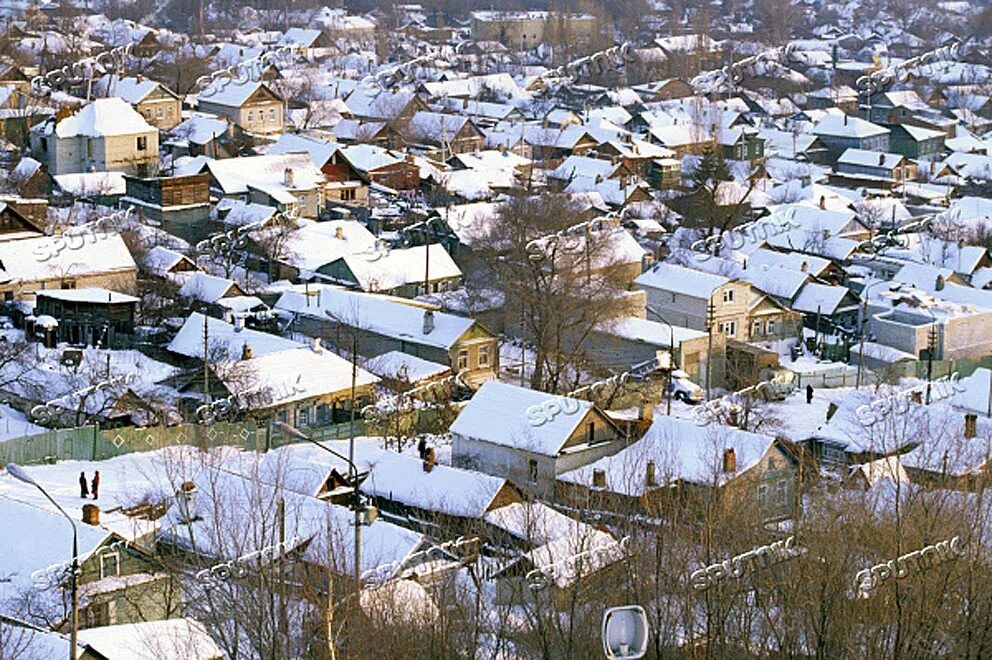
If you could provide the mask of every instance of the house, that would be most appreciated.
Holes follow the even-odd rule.
[[[906,181],[915,180],[917,173],[917,164],[905,156],[897,153],[888,153],[851,148],[844,151],[836,161],[835,168],[837,172],[852,175],[861,175],[899,181]]]
[[[52,176],[42,167],[42,163],[29,156],[24,156],[10,172],[8,179],[9,183],[20,196],[31,198],[46,198],[52,191]]]
[[[417,189],[420,183],[420,169],[411,156],[372,145],[357,144],[338,148],[331,156],[330,160],[325,166],[330,181],[352,180],[356,176],[367,182],[381,185],[397,191],[408,191]]]
[[[945,141],[947,137],[945,132],[906,124],[898,124],[890,127],[891,132],[890,141],[890,149],[895,153],[914,159],[939,159],[943,154],[945,147]]]
[[[234,281],[224,278],[197,271],[190,274],[176,294],[182,298],[204,302],[210,304],[215,304],[224,298],[242,296],[246,295],[245,291]]]
[[[718,131],[716,141],[720,148],[725,159],[731,160],[755,162],[764,157],[764,140],[756,129],[738,126],[730,128],[725,128]]]
[[[200,270],[193,260],[179,252],[163,246],[155,246],[146,252],[141,258],[139,265],[141,270],[146,273],[161,278],[176,281],[183,281],[190,274]]]
[[[227,119],[204,113],[193,113],[190,117],[173,128],[171,132],[172,137],[164,142],[163,146],[171,149],[173,157],[186,156],[206,156],[212,158],[229,158],[237,155],[229,146],[228,142],[235,132],[235,125]]]
[[[767,156],[785,159],[822,164],[829,162],[829,151],[819,137],[810,134],[797,131],[784,131],[772,128],[763,128],[759,130],[759,135],[765,140]]]
[[[368,121],[382,121],[391,123],[395,126],[404,126],[417,112],[430,110],[426,105],[414,92],[381,89],[376,92],[365,87],[358,87],[345,97],[345,102],[352,118],[361,119]]]
[[[158,660],[222,660],[224,653],[211,636],[204,624],[192,618],[184,617],[155,621],[146,621],[90,628],[78,631],[79,644],[85,648],[78,657],[84,660],[114,659],[124,657],[144,660],[154,658]]]
[[[41,220],[48,220],[42,215],[36,219],[27,216],[16,208],[18,204],[15,197],[0,201],[0,241],[20,240],[27,238],[38,238],[43,237],[45,233],[42,226],[37,223]],[[46,213],[45,209],[41,209],[42,213]]]
[[[485,138],[482,132],[468,116],[421,111],[413,114],[406,126],[405,131],[412,142],[439,148],[443,153],[452,154],[470,153],[484,148]]]
[[[510,49],[526,51],[535,48],[547,40],[546,31],[551,25],[569,35],[570,41],[580,48],[589,44],[598,30],[598,20],[590,14],[566,13],[557,14],[552,18],[546,11],[474,11],[471,15],[470,29],[473,41],[497,41]]]
[[[326,58],[338,52],[338,48],[327,34],[323,30],[292,27],[284,33],[278,42],[278,46],[294,46],[300,49],[305,58],[311,61]]]
[[[285,121],[285,101],[264,82],[260,81],[237,84],[219,78],[197,96],[197,107],[199,111],[226,117],[249,133],[260,135],[273,135],[283,132]]]
[[[97,92],[106,96],[121,98],[133,106],[136,111],[143,116],[148,123],[163,131],[170,130],[182,121],[181,113],[182,103],[179,96],[159,82],[145,78],[141,74],[121,78],[115,74],[107,74],[97,83]]]
[[[618,427],[607,415],[591,402],[541,392],[490,380],[482,386],[464,408],[450,428],[452,436],[452,465],[505,478],[524,490],[546,497],[552,494],[557,476],[617,452],[627,444]],[[559,414],[548,414],[552,408],[560,410]]]
[[[743,279],[734,279],[669,263],[659,263],[634,280],[635,287],[647,292],[647,304],[671,323],[696,330],[706,330],[709,325],[732,340],[756,341],[794,336],[797,315]]]
[[[757,510],[765,521],[788,519],[794,515],[799,474],[796,453],[786,442],[767,435],[752,433],[720,424],[698,425],[696,421],[659,415],[643,437],[619,452],[558,476],[555,484],[556,498],[570,506],[628,513],[636,511],[654,517],[676,509],[701,512],[698,506],[715,491],[721,492],[721,507]]]
[[[193,312],[186,319],[178,332],[166,348],[182,366],[194,367],[202,364],[204,353],[204,335],[206,335],[209,356],[211,360],[224,361],[237,361],[244,353],[244,345],[250,345],[252,355],[258,357],[277,352],[283,352],[303,347],[300,343],[276,335],[247,328],[241,323],[229,323],[221,319]]]
[[[113,97],[97,99],[71,115],[60,119],[52,118],[33,127],[30,132],[30,142],[33,156],[42,163],[53,176],[68,173],[100,171],[120,171],[143,176],[153,175],[158,167],[158,130],[149,123],[123,99]]]
[[[826,114],[813,126],[812,133],[817,136],[829,151],[830,159],[835,160],[848,149],[854,149],[883,152],[889,151],[890,130],[859,118],[846,115]]]
[[[156,220],[171,219],[175,217],[177,226],[172,230],[177,234],[181,232],[180,226],[192,216],[197,220],[206,216],[210,203],[210,176],[206,174],[192,174],[180,176],[166,176],[142,178],[125,175],[125,194],[122,198],[123,204],[133,204],[143,207],[143,214]],[[200,213],[196,213],[193,209],[201,209]]]
[[[48,289],[70,289],[90,287],[99,287],[122,293],[133,293],[137,291],[137,266],[120,234],[102,231],[90,225],[83,225],[66,232],[63,236],[46,236],[9,241],[0,241],[0,261],[3,265],[0,280],[0,290],[7,302],[15,299],[32,300],[36,291]]]
[[[82,520],[76,523],[80,569],[79,578],[79,629],[116,624],[165,619],[178,613],[178,607],[168,605],[180,597],[178,583],[171,579],[148,545],[148,539],[137,535],[126,538],[100,525],[100,509],[90,504]],[[66,549],[72,539],[65,517],[47,505],[38,506],[13,497],[0,498],[0,532],[7,539],[18,539],[16,551],[4,552],[5,579],[0,585],[0,616],[30,591],[34,596],[28,622],[44,628],[68,633],[72,625],[69,615],[69,583],[65,571],[72,556]],[[66,539],[64,544],[55,540]]]
[[[428,246],[421,245],[407,248],[373,251],[369,253],[344,255],[317,268],[316,275],[318,279],[346,285],[368,292],[388,294],[408,298],[456,289],[460,286],[463,274],[442,244],[435,243]]]
[[[299,429],[348,421],[351,416],[352,395],[357,409],[373,402],[378,377],[325,348],[316,339],[311,347],[299,347],[269,352],[256,357],[249,337],[245,336],[240,356],[236,360],[215,361],[210,364],[211,377],[211,397],[216,400],[227,396],[241,409],[260,419],[277,419]],[[202,401],[202,379],[198,376],[180,390],[188,396],[192,393],[193,406]]]
[[[395,128],[385,121],[367,121],[359,119],[342,119],[333,125],[331,131],[338,142],[345,144],[366,144],[378,146],[384,148],[401,148],[403,144],[403,137]]]
[[[298,220],[295,227],[288,229],[282,226],[264,226],[250,233],[248,248],[256,257],[250,257],[245,267],[265,271],[273,280],[280,279],[298,280],[312,278],[317,269],[346,255],[359,254],[372,254],[377,246],[377,239],[361,222],[350,220],[333,220],[321,222]]]
[[[450,368],[467,384],[474,387],[496,376],[499,368],[498,337],[475,320],[416,306],[383,296],[365,294],[323,286],[308,288],[308,292],[290,291],[283,293],[273,308],[277,313],[291,315],[291,328],[308,336],[319,337],[334,345],[346,347],[353,341],[357,343],[357,352],[370,356],[380,355],[388,351],[397,350]]]
[[[326,204],[342,203],[361,206],[368,205],[368,187],[355,169],[341,167],[333,162],[333,158],[340,145],[317,138],[287,133],[280,136],[276,143],[270,147],[266,153],[270,155],[290,153],[305,151],[310,157],[314,164],[326,177],[325,198]]]
[[[73,289],[37,291],[36,295],[35,316],[47,315],[59,321],[56,334],[58,342],[66,342],[76,345],[110,347],[125,345],[124,340],[134,335],[136,311],[139,298],[95,287]]]
[[[303,218],[316,218],[325,206],[325,178],[306,151],[298,152],[206,161],[197,172],[211,174],[211,188],[224,197],[271,206],[281,211],[296,210]]]

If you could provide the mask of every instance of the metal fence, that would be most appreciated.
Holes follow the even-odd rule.
[[[249,421],[237,423],[219,422],[208,426],[191,424],[169,427],[101,429],[95,426],[53,430],[38,434],[0,442],[0,466],[10,462],[21,464],[53,463],[64,460],[104,460],[129,453],[155,450],[178,445],[194,446],[204,449],[221,446],[238,447],[247,451],[265,451],[272,448],[304,441]],[[312,438],[319,441],[348,438],[348,423],[308,429]],[[366,431],[363,420],[355,420],[355,435],[361,435]]]

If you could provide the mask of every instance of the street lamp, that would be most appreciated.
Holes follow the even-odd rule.
[[[668,376],[665,389],[667,398],[667,410],[666,414],[670,416],[671,412],[672,385],[671,381],[672,355],[674,352],[674,328],[662,315],[650,306],[646,305],[646,311],[651,313],[667,326],[670,331],[669,359],[666,374]],[[706,359],[709,360],[709,355]]]
[[[8,474],[21,481],[37,488],[56,508],[59,512],[69,520],[73,530],[72,565],[70,585],[72,604],[71,617],[70,660],[75,660],[77,651],[78,613],[78,598],[77,577],[79,572],[78,551],[78,539],[76,523],[54,499],[19,465],[9,462],[6,466]]]

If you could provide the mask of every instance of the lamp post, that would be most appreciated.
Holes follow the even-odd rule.
[[[664,317],[650,306],[646,305],[646,311],[650,313],[663,323],[668,326],[670,333],[669,356],[669,365],[666,371],[667,376],[665,390],[667,401],[667,406],[666,415],[671,416],[671,405],[672,391],[671,374],[673,361],[672,356],[674,352],[674,328]]]
[[[71,612],[71,631],[69,660],[75,660],[77,656],[78,606],[78,593],[77,576],[79,571],[78,550],[78,539],[76,523],[65,511],[47,492],[43,487],[39,484],[18,465],[13,463],[7,463],[6,469],[9,474],[20,481],[35,487],[42,493],[71,524],[73,532],[72,564],[70,584],[72,605]]]

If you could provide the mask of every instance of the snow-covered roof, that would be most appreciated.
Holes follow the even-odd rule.
[[[123,172],[82,172],[76,173],[61,174],[53,176],[54,181],[61,190],[79,197],[85,197],[89,195],[124,195],[126,191],[126,184]]]
[[[706,336],[707,333],[679,326],[670,326],[664,323],[632,317],[622,317],[596,326],[599,331],[629,340],[645,342],[658,346],[672,348],[671,343],[674,342],[676,348],[684,341]]]
[[[55,128],[56,137],[65,138],[78,136],[97,137],[157,133],[157,129],[147,123],[143,117],[121,98],[112,97],[95,100],[74,114],[58,122]]]
[[[233,80],[220,77],[204,89],[197,97],[198,103],[208,103],[227,107],[240,108],[253,95],[263,88],[278,98],[278,94],[271,90],[265,82],[248,80],[244,81]]]
[[[321,319],[335,318],[341,322],[368,331],[400,339],[413,344],[423,344],[449,350],[476,322],[472,319],[434,311],[434,328],[428,333],[424,333],[424,317],[426,309],[402,303],[386,297],[326,287],[311,287],[311,295],[293,291],[284,292],[275,305],[275,309]]]
[[[575,155],[570,155],[564,162],[552,171],[548,172],[547,177],[552,179],[569,180],[579,177],[592,178],[600,177],[606,178],[613,174],[622,165],[604,159]]]
[[[357,280],[357,284],[366,292],[389,291],[408,284],[423,281],[421,266],[425,263],[426,252],[429,248],[430,276],[435,279],[461,277],[462,273],[443,245],[436,243],[429,245],[390,250],[377,259],[369,255],[347,255],[340,257]]]
[[[808,281],[803,287],[791,305],[793,310],[809,313],[820,313],[828,315],[836,313],[840,305],[849,291],[845,286],[832,286]]]
[[[729,278],[669,263],[659,263],[643,273],[634,280],[634,285],[679,293],[692,297],[709,299],[716,289],[731,281]]]
[[[332,540],[333,568],[340,574],[354,573],[354,517],[349,509],[296,493],[261,480],[257,465],[241,465],[244,475],[210,467],[202,469],[193,480],[195,490],[192,507],[197,519],[190,523],[183,522],[185,505],[174,504],[163,518],[161,534],[163,538],[184,548],[193,548],[208,557],[231,559],[276,544],[279,526],[259,512],[275,511],[279,501],[283,501],[285,514],[285,536],[291,549],[294,538],[301,543],[310,540],[303,557],[317,565],[326,566],[330,558],[328,542]],[[361,527],[361,567],[365,570],[405,560],[423,540],[421,535],[383,520]]]
[[[450,428],[450,432],[455,435],[550,456],[556,456],[593,406],[591,402],[550,394],[491,380],[483,384],[459,415]],[[557,399],[570,402],[564,405],[575,409],[575,413],[558,415],[540,426],[532,425],[527,411],[553,399]]]
[[[147,78],[130,76],[121,78],[115,74],[107,74],[101,78],[97,84],[99,92],[112,97],[118,97],[133,105],[138,104],[159,87],[164,87],[158,82]]]
[[[162,277],[166,276],[172,268],[185,261],[194,264],[191,260],[180,252],[161,246],[154,246],[141,257],[141,266],[146,271]]]
[[[415,98],[415,93],[407,91],[399,91],[395,92],[382,90],[376,91],[369,90],[360,86],[345,98],[345,102],[350,112],[357,117],[363,117],[384,120],[394,120]]]
[[[388,150],[374,145],[364,144],[357,144],[339,147],[338,153],[359,172],[369,172],[402,162],[406,159],[404,154]]]
[[[324,183],[325,177],[306,152],[254,156],[206,161],[203,166],[214,178],[225,194],[243,194],[248,192],[249,186],[262,189],[268,192],[278,190],[310,190]],[[287,185],[286,170],[292,170],[292,185]]]
[[[177,295],[184,298],[189,298],[213,304],[233,291],[238,291],[237,285],[234,281],[202,272],[193,272],[179,290]]]
[[[193,115],[172,129],[170,134],[186,140],[193,144],[203,145],[226,133],[229,125],[227,119],[204,113],[193,113]]]
[[[117,304],[141,302],[139,298],[97,287],[86,287],[77,289],[49,289],[38,291],[38,295],[63,301],[72,302]]]
[[[394,350],[379,355],[368,360],[365,365],[366,369],[380,377],[416,383],[420,381],[444,375],[450,372],[449,366],[429,361],[409,354]]]
[[[126,657],[132,660],[213,660],[224,655],[223,651],[212,638],[205,625],[192,618],[180,618],[103,626],[83,629],[78,632],[79,643],[107,658]]]
[[[575,518],[570,517],[541,502],[533,501],[531,502],[515,502],[486,512],[483,517],[486,523],[503,530],[520,540],[539,545],[543,545],[570,535],[583,532],[590,526]]]
[[[299,343],[271,334],[245,328],[239,328],[220,319],[206,316],[208,340],[211,352],[221,347],[227,359],[239,359],[245,344],[251,345],[254,356],[261,356],[269,353],[299,348]],[[203,359],[204,314],[193,312],[186,320],[180,330],[167,347],[168,351],[192,358]]]
[[[617,453],[558,476],[563,481],[592,487],[594,470],[605,471],[607,491],[636,496],[654,488],[665,486],[679,480],[700,484],[721,484],[744,473],[756,465],[776,440],[770,436],[752,433],[714,423],[702,426],[691,420],[665,416],[656,418],[643,438]],[[725,451],[733,448],[735,456],[735,472],[723,472]],[[651,486],[645,482],[647,461],[654,462],[656,486]]]
[[[352,220],[335,220],[320,222],[299,219],[299,228],[284,234],[281,227],[267,227],[251,232],[252,239],[264,245],[268,237],[272,237],[271,244],[279,247],[276,258],[298,269],[311,272],[315,271],[321,266],[347,255],[367,252],[373,250],[377,239],[362,223]]]
[[[73,276],[80,276],[97,273],[109,273],[136,270],[136,265],[123,239],[119,234],[89,235],[76,228],[61,237],[46,236],[12,241],[0,242],[0,280],[20,280],[28,282]],[[76,246],[75,239],[68,239],[66,235],[76,235],[80,236],[78,249],[65,249],[69,240]]]
[[[282,133],[276,143],[269,147],[266,153],[270,155],[297,152],[306,152],[310,157],[316,167],[321,168],[328,162],[340,145],[336,143],[317,138],[287,133]]]
[[[832,263],[827,259],[795,252],[779,252],[763,248],[759,248],[750,254],[747,259],[747,265],[758,267],[766,266],[804,272],[817,276],[827,269]]]
[[[891,170],[900,165],[907,158],[900,154],[871,151],[853,148],[850,148],[845,150],[837,160],[838,165],[851,165],[860,167],[875,168],[879,168]]]
[[[889,129],[882,127],[860,118],[845,115],[825,114],[816,124],[812,130],[813,134],[820,135],[839,136],[855,138],[863,138],[890,133]]]

